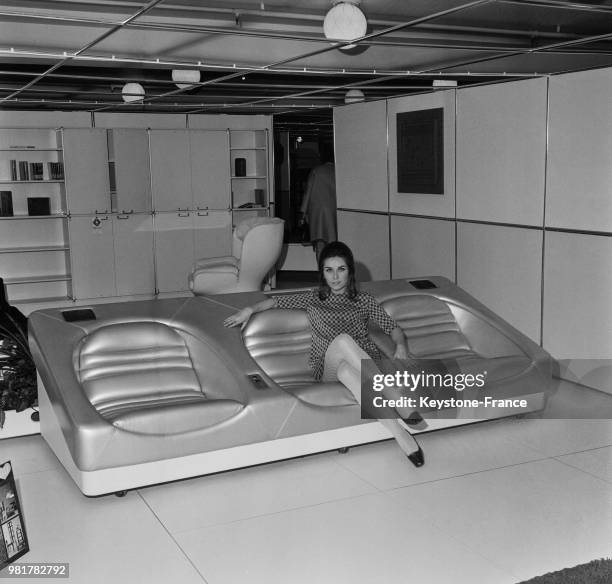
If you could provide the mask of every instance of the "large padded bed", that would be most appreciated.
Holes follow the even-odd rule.
[[[41,433],[84,494],[93,496],[281,459],[387,439],[391,436],[378,422],[361,418],[361,410],[350,392],[339,383],[315,383],[307,366],[310,332],[304,311],[274,309],[254,316],[243,331],[223,327],[223,320],[237,310],[262,300],[261,291],[205,297],[165,299],[99,305],[74,309],[51,309],[34,312],[29,317],[30,343],[38,371]],[[424,290],[420,281],[398,280],[365,283],[361,287],[374,295],[404,329],[411,354],[417,359],[450,359],[468,372],[487,365],[489,390],[498,394],[529,397],[529,409],[455,410],[428,414],[427,430],[542,409],[551,386],[551,358],[545,351],[445,278],[430,277]],[[388,339],[372,331],[383,349]]]

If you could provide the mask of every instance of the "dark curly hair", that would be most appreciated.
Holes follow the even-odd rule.
[[[319,280],[319,287],[318,294],[320,299],[324,300],[329,297],[331,290],[325,280],[323,269],[325,261],[330,258],[338,257],[345,261],[349,272],[349,276],[347,286],[347,294],[350,299],[354,299],[358,292],[355,277],[355,264],[353,255],[349,247],[341,241],[335,241],[327,244],[322,250],[319,256],[318,262]]]

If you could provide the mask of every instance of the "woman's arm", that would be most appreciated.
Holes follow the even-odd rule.
[[[395,344],[394,359],[408,359],[408,351],[405,336],[402,329],[396,322],[378,302],[372,295],[366,294],[370,316],[380,327],[385,333],[389,334]]]
[[[394,354],[394,359],[404,359],[408,358],[408,353],[405,336],[403,330],[398,326],[392,330],[390,335],[396,346]]]
[[[243,309],[224,320],[224,326],[229,327],[235,327],[240,325],[242,331],[253,314],[267,310],[276,307],[276,300],[272,297],[264,300],[252,306]]]

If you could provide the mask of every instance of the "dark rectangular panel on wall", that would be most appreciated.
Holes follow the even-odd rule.
[[[443,108],[431,109],[397,113],[397,189],[399,193],[444,194],[444,156],[443,133]]]

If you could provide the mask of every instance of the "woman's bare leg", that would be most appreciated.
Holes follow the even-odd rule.
[[[361,404],[361,359],[371,359],[364,350],[359,347],[352,337],[346,334],[341,334],[336,337],[328,347],[325,358],[323,381],[334,381],[338,380],[352,392],[357,401]],[[399,424],[397,419],[378,419],[382,424],[389,430],[402,450],[416,466],[422,466],[423,454],[413,435]]]

